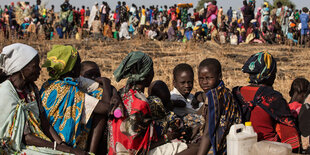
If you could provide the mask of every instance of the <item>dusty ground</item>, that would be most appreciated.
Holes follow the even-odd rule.
[[[142,40],[135,40],[116,42],[117,41],[105,42],[66,40],[56,40],[50,41],[40,40],[24,41],[26,40],[7,41],[0,37],[0,49],[14,42],[19,42],[28,44],[32,46],[40,52],[42,63],[46,58],[46,53],[51,49],[53,44],[69,44],[74,46],[80,53],[82,60],[88,60],[95,61],[100,67],[102,75],[111,79],[113,84],[118,88],[120,88],[126,84],[124,80],[117,84],[113,78],[113,72],[118,66],[122,59],[131,51],[135,51],[139,50],[147,53],[152,57],[154,62],[155,76],[154,80],[162,80],[166,82],[171,90],[172,88],[172,72],[174,67],[180,63],[188,63],[193,67],[195,74],[195,79],[193,92],[200,90],[197,77],[197,67],[202,60],[207,57],[216,58],[220,61],[223,67],[223,79],[227,86],[230,89],[236,86],[247,85],[247,75],[241,72],[241,68],[244,62],[253,54],[262,51],[268,51],[275,57],[278,63],[278,71],[277,78],[274,85],[274,88],[282,93],[285,98],[289,101],[289,97],[288,93],[293,80],[298,77],[303,77],[310,79],[309,69],[310,61],[310,49],[299,48],[280,45],[241,45],[237,46],[223,45],[218,45],[210,42],[202,44],[188,43],[161,42]],[[46,69],[42,69],[42,73],[36,84],[40,87],[44,81],[48,80],[48,75]]]

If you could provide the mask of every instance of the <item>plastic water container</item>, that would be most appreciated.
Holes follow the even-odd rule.
[[[248,155],[250,154],[252,145],[256,143],[257,141],[257,134],[255,133],[251,124],[251,122],[247,122],[245,123],[246,127],[242,124],[236,124],[232,126],[231,127],[229,133],[226,138],[227,138],[227,155]]]
[[[269,141],[261,141],[254,144],[251,149],[251,155],[291,155],[292,153],[292,148],[290,144],[281,143],[277,142]]]
[[[231,36],[230,37],[230,44],[233,45],[238,45],[238,39],[237,35],[233,35]]]

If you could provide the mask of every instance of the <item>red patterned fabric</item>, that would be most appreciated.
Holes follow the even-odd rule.
[[[295,101],[295,102],[290,103],[289,105],[292,115],[297,119],[298,116],[302,105],[301,103]]]
[[[251,121],[254,129],[258,135],[258,140],[263,140],[278,141],[283,143],[287,143],[291,145],[293,149],[300,148],[300,140],[298,132],[295,125],[294,120],[287,103],[281,94],[273,89],[272,87],[265,86],[255,87],[248,86],[244,87],[237,87],[232,90],[237,102],[241,105],[243,116],[243,122]]]
[[[125,106],[127,111],[127,116],[118,119],[114,118],[115,119],[109,121],[109,132],[110,130],[109,137],[109,155],[122,154],[147,154],[150,145],[153,132],[152,122],[151,117],[151,112],[147,101],[137,98],[138,95],[144,95],[134,90],[130,89],[128,92],[121,95]]]

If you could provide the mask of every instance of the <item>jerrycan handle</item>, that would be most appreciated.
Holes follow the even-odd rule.
[[[242,124],[236,124],[232,126],[231,127],[229,133],[231,135],[237,135],[239,133],[244,131],[245,130],[245,126]]]

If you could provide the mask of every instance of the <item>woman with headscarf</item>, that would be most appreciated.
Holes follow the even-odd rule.
[[[250,85],[242,87],[237,87],[233,89],[233,93],[237,101],[241,107],[243,120],[244,122],[251,121],[254,129],[258,136],[258,141],[265,140],[272,141],[276,141],[290,144],[294,150],[300,148],[299,136],[288,105],[282,94],[274,90],[272,86],[276,77],[277,67],[276,61],[270,53],[266,52],[259,52],[259,53],[252,55],[243,66],[242,71],[249,74],[249,81]]]
[[[114,72],[114,76],[117,82],[123,79],[128,78],[126,86],[118,91],[121,95],[124,104],[126,108],[126,113],[124,113],[122,117],[110,120],[108,124],[109,128],[109,155],[120,154],[147,154],[150,148],[151,139],[153,138],[153,133],[154,131],[152,123],[151,111],[147,100],[144,94],[144,89],[149,86],[154,76],[153,63],[152,59],[146,54],[142,52],[138,51],[129,53]]]
[[[85,150],[88,148],[91,153],[98,153],[98,151],[106,151],[104,147],[101,146],[98,148],[100,140],[103,136],[103,131],[105,127],[110,107],[115,103],[109,102],[114,100],[117,97],[115,89],[111,100],[112,88],[110,84],[110,80],[106,78],[98,79],[99,83],[83,78],[79,78],[81,67],[81,60],[79,54],[76,49],[71,46],[54,45],[52,50],[47,53],[47,59],[43,65],[49,71],[50,79],[43,84],[41,91],[42,105],[43,105],[44,113],[50,123],[61,138],[67,145]]]
[[[282,6],[284,5],[280,2],[277,2],[277,8],[276,12],[277,20],[281,25],[281,28],[284,36],[286,36],[288,31],[289,25],[289,16],[290,16],[292,11],[289,7],[285,6]]]
[[[0,66],[3,73],[1,74],[6,76],[1,78],[2,80],[0,86],[0,97],[1,99],[0,104],[1,108],[0,121],[0,154],[14,154],[19,153],[24,154],[64,154],[60,151],[75,153],[83,153],[77,149],[74,149],[66,145],[51,126],[47,123],[47,119],[44,114],[43,108],[40,101],[39,91],[34,83],[38,78],[40,74],[39,57],[38,52],[33,48],[24,44],[17,43],[4,47],[0,56]]]
[[[208,24],[212,22],[212,20],[216,19],[218,11],[217,3],[216,1],[212,1],[212,4],[210,1],[208,4],[207,12],[206,16],[207,22]]]

